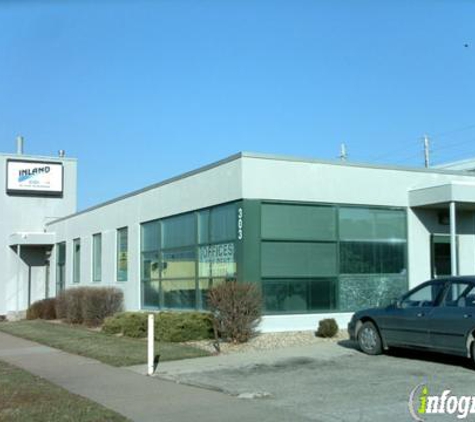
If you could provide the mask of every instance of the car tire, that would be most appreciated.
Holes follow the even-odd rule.
[[[378,355],[382,353],[382,340],[378,330],[374,323],[370,321],[366,321],[368,322],[363,323],[357,334],[357,341],[360,348],[363,352],[369,355]]]

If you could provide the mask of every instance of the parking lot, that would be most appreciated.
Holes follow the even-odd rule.
[[[333,421],[413,421],[408,409],[409,395],[416,386],[423,383],[428,387],[430,394],[439,394],[448,388],[455,395],[475,395],[475,370],[468,359],[426,353],[395,350],[381,356],[367,356],[356,350],[350,341],[336,342],[288,349],[284,352],[266,352],[206,358],[202,361],[159,364],[158,376],[169,380],[215,390],[247,400],[253,399],[262,403],[263,408],[270,406],[294,415],[296,420]],[[424,420],[457,420],[456,415],[426,415]],[[467,419],[474,419],[474,414]]]

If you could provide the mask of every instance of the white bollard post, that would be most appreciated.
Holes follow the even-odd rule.
[[[154,371],[154,315],[149,313],[148,318],[148,364],[147,373],[149,376],[153,375]]]

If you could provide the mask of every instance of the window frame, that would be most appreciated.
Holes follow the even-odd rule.
[[[102,282],[102,259],[103,255],[102,240],[102,232],[97,232],[99,233],[94,233],[91,237],[91,279],[93,283],[98,283]],[[96,246],[95,239],[100,238],[100,245],[99,268],[99,277],[97,280],[95,271],[97,267],[95,266],[96,262]]]
[[[80,237],[72,239],[72,244],[72,283],[75,284],[80,284],[81,278],[81,239]],[[79,247],[78,251],[76,251],[76,246],[80,246]],[[76,276],[77,274],[77,278],[76,280]]]
[[[129,281],[129,226],[124,226],[116,229],[116,234],[115,238],[116,242],[115,253],[115,281],[121,283]],[[120,271],[119,270],[119,264],[120,258],[119,256],[122,251],[120,249],[120,233],[126,232],[127,242],[127,247],[125,252],[126,254],[126,263],[125,278],[119,278]]]

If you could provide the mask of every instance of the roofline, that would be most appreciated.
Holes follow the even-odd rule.
[[[221,160],[212,163],[167,179],[162,181],[128,193],[85,209],[80,211],[57,219],[47,223],[46,226],[49,226],[65,220],[103,207],[140,194],[148,191],[195,175],[212,169],[236,160],[242,157],[242,153],[237,153]]]
[[[62,217],[47,223],[46,226],[50,226],[73,217],[90,212],[103,207],[157,188],[195,175],[212,169],[242,158],[252,158],[279,161],[298,162],[315,164],[334,165],[334,166],[364,168],[395,171],[405,171],[423,173],[433,173],[455,175],[475,178],[475,174],[466,174],[459,171],[428,168],[421,168],[397,166],[385,165],[378,165],[362,163],[340,162],[329,160],[312,159],[308,158],[260,153],[250,152],[239,152],[215,162],[164,180],[160,182],[152,184],[140,189],[128,193],[98,204],[75,213]]]
[[[454,169],[454,167],[459,167],[470,166],[470,169],[471,168],[475,167],[475,157],[471,157],[473,158],[469,158],[446,163],[442,163],[435,166],[434,167],[442,169],[446,168],[450,168]],[[467,170],[463,168],[459,168],[459,171],[465,171]]]
[[[22,154],[10,153],[12,154],[6,153],[1,153],[0,151],[0,157],[4,157],[13,159],[22,160],[32,161],[39,160],[45,160],[58,162],[67,161],[72,161],[77,162],[77,158],[71,157],[46,156],[32,155]]]
[[[423,173],[429,173],[475,177],[475,174],[470,174],[457,170],[448,170],[432,167],[429,168],[409,167],[394,165],[385,165],[356,162],[340,161],[319,159],[315,159],[293,156],[277,155],[261,153],[247,152],[241,152],[242,157],[256,158],[263,159],[283,161],[305,162],[307,163],[331,165],[345,167],[351,167],[375,169],[381,170],[400,171]]]

